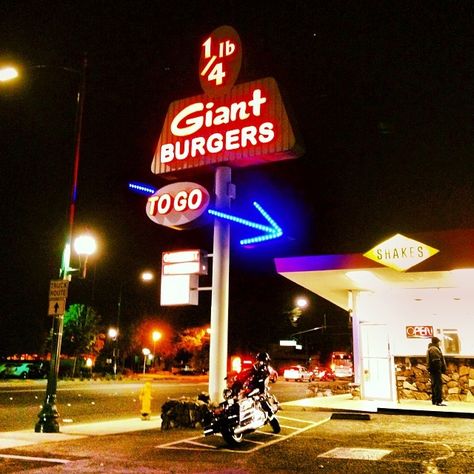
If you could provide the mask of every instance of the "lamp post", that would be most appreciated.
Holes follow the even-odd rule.
[[[156,342],[160,340],[162,336],[160,332],[158,331],[153,331],[152,335],[153,343],[153,367],[156,367],[156,361],[155,363],[156,357]]]
[[[117,371],[117,350],[118,330],[115,328],[110,327],[108,331],[108,335],[112,340],[114,345],[113,350],[113,369],[114,377],[116,377]]]
[[[145,374],[146,370],[146,361],[147,357],[149,357],[151,353],[150,349],[146,348],[143,348],[142,352],[144,356],[143,367],[143,374]]]
[[[117,308],[116,325],[117,335],[115,339],[115,358],[116,362],[114,372],[116,375],[117,366],[119,365],[118,362],[120,359],[119,338],[123,331],[121,331],[122,304],[124,290],[124,286],[128,286],[129,280],[121,281],[117,303]],[[143,271],[140,275],[141,280],[146,283],[150,282],[154,280],[154,274],[150,271]]]
[[[86,81],[87,59],[84,54],[81,70],[77,70],[65,67],[60,67],[60,69],[80,75],[80,80],[77,98],[75,129],[73,175],[71,184],[69,206],[68,221],[65,246],[63,252],[61,265],[59,275],[61,279],[70,281],[71,277],[70,257],[74,226],[75,213],[77,196],[77,188],[79,167],[85,93]],[[57,395],[57,381],[59,372],[59,368],[64,320],[64,314],[58,314],[53,317],[52,330],[52,340],[51,363],[43,406],[38,416],[39,419],[35,426],[35,432],[43,432],[52,433],[59,432],[59,425],[58,421],[59,415],[56,405]],[[42,65],[37,65],[32,68],[48,68],[48,66]]]

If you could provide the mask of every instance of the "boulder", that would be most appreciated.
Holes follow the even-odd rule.
[[[202,426],[204,420],[209,411],[208,404],[201,400],[184,397],[180,399],[170,399],[163,404],[161,408],[161,414],[162,422],[161,429],[165,430],[173,428],[194,428]]]
[[[407,381],[406,380],[403,384],[403,388],[409,390],[413,390],[413,391],[417,390],[417,389],[416,385],[412,384],[411,384]]]
[[[461,377],[464,376],[468,376],[470,372],[470,367],[463,365],[462,364],[459,368],[459,374]]]

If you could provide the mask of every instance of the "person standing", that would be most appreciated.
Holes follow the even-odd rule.
[[[442,375],[446,370],[446,365],[444,357],[439,346],[440,342],[440,339],[436,337],[432,337],[431,341],[428,346],[427,353],[427,364],[431,379],[432,401],[432,405],[443,406],[447,405],[443,403],[442,396]]]

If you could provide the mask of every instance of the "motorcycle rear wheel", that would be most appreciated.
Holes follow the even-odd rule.
[[[231,446],[235,446],[239,445],[242,441],[243,437],[242,433],[238,434],[234,433],[234,431],[230,429],[223,429],[221,433],[223,437],[227,444]]]
[[[277,434],[281,431],[281,426],[280,428],[279,420],[275,417],[269,421],[274,433]]]

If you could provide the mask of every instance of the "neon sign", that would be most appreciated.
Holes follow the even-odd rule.
[[[430,338],[434,336],[433,326],[427,326],[423,325],[425,326],[406,326],[406,337],[409,338]]]
[[[199,64],[199,77],[202,89],[210,96],[222,95],[229,92],[236,80],[240,71],[242,56],[242,51],[240,39],[238,33],[231,26],[222,26],[213,31],[211,35],[201,44],[201,54]]]
[[[198,184],[187,182],[180,182],[166,186],[153,193],[147,200],[146,211],[148,217],[155,223],[180,230],[184,228],[204,214],[208,206],[210,198],[209,194],[205,188]]]
[[[201,54],[199,66],[199,74],[200,82],[205,94],[175,101],[169,107],[153,158],[151,169],[154,174],[165,174],[177,171],[203,167],[212,168],[215,164],[225,163],[237,167],[268,163],[274,161],[296,158],[302,154],[303,148],[298,144],[277,84],[273,78],[267,78],[238,85],[234,85],[240,70],[242,55],[242,50],[239,37],[233,28],[225,26],[215,29],[201,45]]]
[[[253,237],[240,240],[240,245],[249,245],[275,239],[280,237],[283,235],[283,231],[269,214],[257,202],[253,202],[254,206],[264,218],[269,225],[261,224],[236,216],[212,209],[208,209],[208,213],[218,218],[231,221],[248,227],[262,231],[264,234]]]
[[[407,237],[401,234],[397,234],[376,246],[364,254],[365,257],[398,271],[405,271],[439,252],[440,251],[430,246]]]

